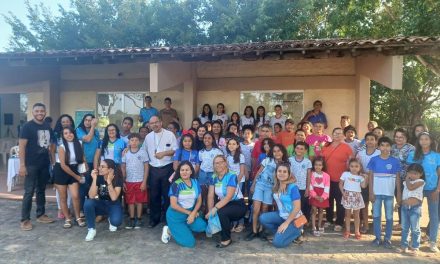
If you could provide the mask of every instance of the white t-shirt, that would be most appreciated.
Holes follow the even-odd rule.
[[[70,165],[75,164],[77,164],[75,152],[74,147],[74,143],[72,142],[66,142],[68,143],[69,153],[70,151],[69,163]],[[56,162],[59,163],[60,163],[59,155],[57,150],[56,157]],[[64,144],[61,143],[58,147],[61,148],[63,148],[66,154],[66,149],[64,145]]]
[[[252,152],[254,148],[255,144],[256,143],[252,141],[252,142],[248,144],[240,143],[241,151],[245,158],[245,163],[249,172],[251,171],[252,167]]]
[[[137,152],[133,152],[129,151],[122,157],[122,161],[126,166],[126,181],[129,182],[141,182],[143,181],[144,171],[144,164],[148,162],[149,161],[148,154],[143,149],[139,149]]]
[[[348,191],[357,192],[361,192],[361,183],[365,181],[364,177],[363,177],[359,175],[354,175],[349,172],[344,172],[341,177],[340,180],[344,181],[344,190]]]
[[[298,161],[295,156],[293,156],[289,158],[291,172],[295,177],[297,181],[296,184],[297,185],[299,190],[306,190],[307,184],[307,176],[308,170],[312,168],[312,164],[310,160],[308,158],[302,157],[304,158]]]
[[[256,117],[256,122],[257,122],[256,126],[258,129],[261,125],[265,124],[269,124],[270,120],[270,118],[266,115],[264,119],[264,123],[263,120],[263,118],[261,117]]]
[[[202,124],[204,124],[209,121],[211,121],[209,118],[209,116],[202,117],[201,113],[200,115],[199,113],[199,119],[200,119]]]
[[[375,151],[370,155],[367,154],[367,150],[366,149],[362,149],[357,153],[356,158],[361,162],[364,172],[368,174],[369,170],[367,167],[369,162],[370,162],[371,158],[377,156],[381,153],[379,149],[375,149]]]
[[[252,125],[253,127],[254,123],[254,119],[253,117],[249,117],[249,118],[244,115],[242,116],[241,117],[241,123],[240,121],[241,127],[242,127],[246,125]]]
[[[228,123],[228,115],[227,115],[224,113],[220,115],[215,114],[212,119],[213,121],[220,120],[224,123],[221,123],[224,125]]]
[[[218,155],[223,155],[223,153],[220,149],[216,148],[213,148],[209,150],[204,149],[200,150],[198,154],[199,154],[199,160],[201,164],[199,168],[205,172],[212,172],[214,171],[213,166],[213,159]]]
[[[162,128],[161,132],[157,133],[153,131],[149,133],[146,137],[143,146],[142,144],[142,149],[147,152],[150,160],[150,165],[154,167],[162,167],[169,164],[173,162],[173,155],[169,156],[166,156],[161,159],[157,159],[155,156],[156,153],[171,150],[175,151],[178,147],[176,138],[174,134],[170,131],[166,130]]]
[[[403,182],[404,189],[403,190],[402,196],[402,200],[406,200],[409,198],[415,198],[421,201],[423,201],[423,189],[425,184],[423,179],[416,179],[418,180],[410,181],[411,184],[418,182],[423,182],[423,184],[417,188],[411,191],[407,188],[406,183],[406,181]]]
[[[240,165],[245,164],[245,158],[243,154],[240,154],[239,161],[238,163],[234,163],[234,158],[232,155],[228,154],[226,156],[229,170],[237,175],[237,177],[239,176],[240,172]],[[239,182],[245,182],[245,177],[242,177],[241,181]]]
[[[271,117],[270,121],[270,125],[273,127],[275,123],[280,123],[282,126],[283,128],[285,125],[285,123],[287,119],[287,117],[283,115],[282,114],[280,118],[276,118],[276,116]]]

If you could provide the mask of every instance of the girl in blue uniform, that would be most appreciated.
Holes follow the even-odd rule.
[[[290,171],[290,165],[287,163],[282,163],[277,165],[276,172],[276,177],[274,177],[273,197],[276,202],[278,209],[277,211],[264,213],[259,217],[260,223],[269,231],[274,234],[273,238],[268,238],[276,248],[280,248],[287,247],[297,238],[301,235],[302,227],[295,227],[294,220],[302,215],[301,208],[301,198],[298,187],[294,183],[294,178]]]
[[[195,174],[195,171],[190,161],[182,161],[177,168],[173,181],[169,191],[170,202],[170,206],[167,210],[166,214],[166,218],[168,226],[163,226],[162,237],[162,242],[168,243],[172,236],[178,244],[184,247],[195,247],[196,242],[192,232],[204,232],[206,228],[206,223],[199,215],[199,210],[202,204],[201,189],[198,181],[194,178]]]
[[[115,124],[110,124],[105,128],[104,137],[98,148],[95,153],[94,164],[94,168],[97,169],[100,161],[105,159],[109,159],[114,161],[119,166],[122,162],[122,153],[126,146],[125,142],[120,138],[120,134],[119,129]]]

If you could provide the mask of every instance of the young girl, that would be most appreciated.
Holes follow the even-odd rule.
[[[223,103],[218,103],[217,106],[217,111],[215,115],[213,115],[212,119],[213,121],[217,120],[221,120],[223,125],[223,127],[225,130],[228,123],[228,117],[226,113],[225,115],[225,107]]]
[[[239,129],[238,125],[232,123],[228,125],[227,130],[227,134],[230,136],[240,137],[239,130]]]
[[[267,139],[263,139],[261,146],[261,153],[258,158],[258,163],[260,164],[269,154],[275,144],[273,140],[270,138],[265,138]]]
[[[192,121],[191,128],[195,130],[196,132],[197,130],[200,126],[202,126],[201,120],[198,118],[194,118]]]
[[[272,233],[273,233],[273,237],[267,237],[268,241],[272,243],[277,248],[283,248],[288,246],[301,235],[303,226],[296,226],[295,220],[302,215],[301,208],[301,200],[298,188],[295,183],[294,185],[295,180],[289,169],[290,165],[283,163],[277,165],[276,170],[276,174],[274,178],[273,197],[276,202],[279,211],[264,213],[259,218],[262,225]]]
[[[267,212],[269,206],[272,205],[272,190],[274,183],[274,175],[277,164],[283,163],[289,163],[288,160],[287,152],[284,146],[280,144],[276,144],[269,153],[268,157],[262,161],[261,166],[257,174],[256,179],[253,184],[250,191],[254,193],[252,198],[253,202],[252,230],[245,239],[248,241],[252,240],[259,235],[261,229],[258,225],[258,218],[261,212]]]
[[[279,123],[275,123],[273,127],[274,131],[274,136],[276,136],[277,138],[278,134],[282,131],[282,125]]]
[[[240,116],[237,112],[233,112],[231,115],[231,117],[230,121],[228,125],[231,124],[235,124],[240,127]]]
[[[253,107],[251,106],[246,106],[244,110],[244,113],[242,117],[241,115],[241,126],[248,125],[254,125],[255,121],[255,117]]]
[[[257,109],[257,113],[255,123],[257,130],[261,125],[265,124],[269,124],[270,119],[266,114],[264,106],[259,106]]]
[[[212,132],[214,136],[215,141],[218,148],[224,152],[225,152],[226,148],[226,141],[224,137],[223,136],[223,129],[221,121],[217,120],[212,123]]]
[[[321,157],[317,157],[312,164],[312,171],[310,179],[309,194],[309,202],[312,208],[311,217],[311,223],[314,236],[319,236],[324,233],[324,228],[322,224],[324,207],[325,208],[329,207],[329,202],[330,176],[325,172],[326,168],[324,159]],[[318,210],[318,225],[316,228],[316,214]]]
[[[179,165],[182,161],[189,161],[192,165],[194,169],[196,174],[198,173],[199,169],[199,165],[198,152],[196,148],[193,136],[190,134],[186,134],[181,137],[180,145],[178,149],[176,151],[173,158],[173,167],[175,171],[176,171]]]
[[[195,146],[197,151],[199,151],[203,149],[204,147],[203,139],[204,135],[207,131],[206,127],[204,126],[199,126],[196,133],[197,134],[195,140]]]
[[[240,144],[236,138],[232,138],[228,140],[226,152],[227,152],[226,157],[229,171],[236,174],[238,179],[238,185],[241,191],[244,192],[244,185],[246,178],[246,171],[245,158],[241,151]],[[244,228],[244,217],[237,222],[233,223],[232,232],[242,232]]]
[[[350,235],[350,225],[352,213],[353,210],[355,229],[355,237],[357,240],[361,239],[361,235],[359,230],[360,222],[360,209],[363,209],[365,206],[362,196],[361,191],[361,187],[365,188],[368,180],[368,176],[364,174],[361,174],[362,167],[360,162],[356,158],[352,158],[349,162],[349,171],[343,173],[340,179],[339,187],[343,196],[341,203],[345,209],[345,222],[346,228],[343,236],[346,239],[348,239]]]
[[[401,210],[402,222],[401,245],[401,252],[413,255],[417,255],[419,250],[421,233],[420,228],[420,221],[423,197],[423,189],[425,184],[424,179],[424,172],[423,168],[420,164],[414,163],[407,168],[406,178],[403,183],[404,189],[403,188]],[[407,249],[409,245],[408,240],[409,230],[411,230],[411,241],[412,239],[411,249]]]
[[[209,121],[212,121],[213,115],[212,110],[209,104],[204,104],[202,108],[202,111],[200,115],[199,114],[199,118],[202,124],[204,124]]]
[[[109,159],[114,161],[117,165],[121,164],[122,160],[122,153],[126,146],[124,141],[120,137],[119,128],[114,124],[109,124],[106,128],[104,133],[104,137],[99,147],[96,151],[94,161],[94,168],[98,170],[99,162],[100,160]]]

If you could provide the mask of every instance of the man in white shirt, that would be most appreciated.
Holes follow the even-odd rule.
[[[275,115],[271,117],[270,122],[271,127],[274,127],[275,122],[276,123],[280,123],[282,126],[284,128],[287,118],[286,116],[282,114],[282,106],[280,105],[276,105],[274,109],[275,109]]]
[[[150,160],[149,177],[150,207],[150,221],[148,227],[153,228],[159,223],[161,218],[162,200],[163,198],[164,211],[168,208],[170,204],[168,194],[170,184],[168,180],[174,171],[173,170],[173,156],[177,147],[177,143],[175,135],[171,132],[162,128],[162,122],[158,116],[152,116],[149,122],[149,125],[152,131],[146,137],[142,147],[148,154]]]

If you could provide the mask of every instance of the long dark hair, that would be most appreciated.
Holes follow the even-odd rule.
[[[419,123],[420,124],[416,124],[413,128],[411,134],[411,139],[407,140],[412,144],[415,145],[415,144],[417,140],[417,136],[415,134],[417,126],[418,127],[423,127],[424,132],[429,132],[428,128],[425,124]]]
[[[116,180],[121,181],[122,181],[123,177],[122,176],[122,172],[119,165],[118,167],[117,165],[113,160],[109,159],[104,159],[103,161],[107,164],[108,168],[109,169],[113,169],[114,171],[114,179],[112,180],[112,184],[114,185],[116,184]]]
[[[204,109],[207,106],[209,108],[208,117],[209,120],[212,120],[213,114],[211,107],[209,104],[204,104],[202,108],[201,117],[206,117],[206,115]]]
[[[430,150],[433,151],[435,151],[437,147],[437,145],[434,138],[428,133],[427,132],[423,132],[419,134],[415,143],[415,147],[414,160],[417,161],[422,161],[424,157],[424,154],[422,148],[420,144],[420,138],[423,136],[427,136],[429,137],[431,142],[430,146]]]
[[[65,150],[65,162],[66,164],[70,164],[70,157],[71,155],[67,140],[64,138],[63,133],[65,130],[69,130],[69,132],[73,133],[74,137],[73,140],[74,152],[76,161],[78,164],[83,163],[83,156],[84,154],[82,146],[77,137],[73,127],[67,127],[62,129],[62,134],[61,136],[62,140]]]
[[[212,148],[218,148],[218,146],[216,142],[215,137],[213,133],[214,132],[208,131],[204,134],[203,138],[203,140],[205,136],[208,135],[212,137]],[[204,145],[204,149],[206,149],[206,146]],[[204,141],[202,142],[204,143]]]
[[[181,161],[183,153],[184,148],[183,143],[184,139],[187,138],[191,139],[191,150],[196,150],[196,146],[194,137],[190,134],[186,134],[181,137],[180,144],[179,148],[181,149],[180,154],[178,160]]]
[[[240,125],[240,114],[239,116],[238,112],[233,112],[231,115],[230,122],[233,123],[232,117],[235,115],[237,118],[236,123],[239,127]]]
[[[103,156],[105,151],[106,151],[109,141],[108,128],[112,126],[115,127],[116,133],[116,138],[119,139],[120,137],[120,132],[118,126],[114,124],[110,124],[106,126],[103,139],[102,142],[101,151],[101,155]]]
[[[265,124],[266,120],[265,121],[266,117],[266,111],[264,106],[258,106],[256,112],[256,118],[255,120],[256,124],[257,124],[260,118],[259,113],[258,115],[258,110],[261,109],[263,110],[262,123],[263,124]]]
[[[212,123],[211,132],[212,130],[212,126],[213,128],[214,124],[218,124],[220,127],[219,140],[223,135],[223,126],[221,121],[217,120],[213,121]]]
[[[178,166],[175,172],[174,176],[172,180],[174,182],[180,178],[181,177],[180,172],[181,167],[185,165],[188,165],[190,168],[192,173],[191,174],[190,178],[193,179],[195,176],[195,170],[191,162],[187,161],[182,161]]]
[[[62,124],[61,122],[64,117],[66,117],[70,120],[71,124],[71,127],[74,128],[75,126],[73,118],[69,115],[68,114],[64,114],[60,116],[56,122],[54,129],[54,132],[57,138],[62,138],[62,133],[63,129]]]
[[[270,148],[269,155],[267,156],[270,156],[272,151],[272,149],[275,144],[274,140],[270,138],[266,138],[262,140],[261,147],[260,149],[262,153],[266,153],[265,152],[264,148],[265,142],[268,142],[268,144]]]
[[[78,128],[84,129],[82,130],[85,132],[87,132],[87,130],[84,124],[85,119],[88,117],[96,118],[95,117],[93,114],[89,113],[87,114],[85,114],[82,119],[80,123],[79,125],[78,123]]]
[[[246,110],[249,109],[251,110],[251,114],[250,115],[254,120],[255,122],[255,117],[254,110],[252,106],[248,105],[249,106],[246,106],[244,110],[243,115],[246,116]]]
[[[234,140],[238,146],[238,147],[235,152],[233,157],[234,163],[239,163],[240,161],[240,156],[242,152],[241,151],[241,147],[239,142],[237,138],[235,137],[233,137],[228,140],[228,141],[226,149],[227,154],[231,155],[231,151],[229,150],[228,145],[231,140]]]
[[[420,173],[421,175],[421,177],[419,177],[423,180],[425,179],[425,175],[424,171],[423,166],[417,163],[413,163],[409,165],[406,171],[407,173],[412,171],[415,172]]]
[[[291,164],[290,163],[288,159],[289,158],[288,155],[286,148],[281,144],[275,144],[272,148],[272,149],[269,154],[271,155],[268,155],[270,158],[275,159],[273,153],[274,148],[277,147],[280,149],[283,154],[282,161],[283,162]]]

